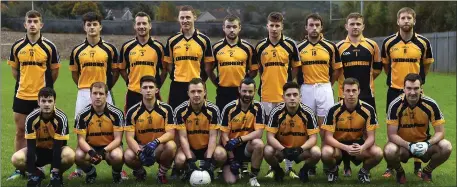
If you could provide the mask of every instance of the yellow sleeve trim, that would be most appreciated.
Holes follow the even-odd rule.
[[[371,124],[367,126],[367,131],[373,131],[377,129],[378,127],[379,129],[379,125],[377,124]]]
[[[434,58],[428,58],[424,60],[424,64],[429,64],[434,63]]]
[[[441,120],[437,120],[432,123],[432,126],[437,126],[442,125],[446,122],[445,121],[444,119],[439,119]]]
[[[135,129],[133,125],[129,125],[131,126],[126,126],[122,129],[125,131],[130,132],[135,132]]]
[[[163,59],[163,61],[166,63],[170,63],[168,64],[172,63],[172,61],[171,57],[165,56]]]
[[[118,65],[118,69],[126,69],[126,64],[127,63],[123,62],[119,64]]]
[[[254,129],[256,130],[265,129],[265,125],[263,124],[255,124]]]
[[[18,63],[17,63],[13,61],[8,60],[7,63],[9,65],[14,68],[17,68],[18,67]]]
[[[177,124],[179,125],[175,125],[175,129],[180,130],[186,130],[186,128],[184,124]]]
[[[76,129],[74,130],[76,134],[82,135],[86,135],[86,130],[84,129],[78,129],[74,128]]]
[[[36,133],[30,133],[32,134],[27,134],[25,135],[25,139],[36,139]]]
[[[382,58],[382,63],[384,64],[388,64],[389,62],[388,58]]]
[[[210,130],[218,130],[219,129],[219,125],[215,124],[210,124]]]
[[[229,128],[225,126],[222,126],[218,128],[223,132],[229,133],[230,131],[230,129]]]
[[[117,126],[113,126],[113,131],[118,132],[124,131],[124,128],[122,127]]]
[[[295,67],[300,67],[301,65],[301,61],[293,61],[292,66]]]
[[[55,64],[51,64],[51,69],[56,69],[60,68],[60,64],[58,63],[53,63]]]
[[[323,126],[322,124],[320,128],[327,131],[331,132],[335,132],[335,127],[332,125],[327,125],[323,124]]]
[[[176,126],[173,124],[166,124],[165,127],[165,131],[172,130],[176,129]]]
[[[204,57],[204,61],[205,63],[214,62],[215,61],[214,57],[210,56],[212,57]]]
[[[259,66],[256,64],[252,65],[250,67],[251,72],[252,71],[254,71],[259,69]]]
[[[70,65],[69,68],[70,71],[77,71],[78,69],[76,65]]]
[[[398,125],[398,121],[396,120],[386,120],[387,125],[399,126]]]
[[[308,136],[311,135],[316,134],[320,132],[321,131],[317,128],[318,129],[307,129],[307,132]]]
[[[66,135],[55,134],[54,137],[55,140],[69,140],[69,135],[68,134]]]
[[[340,62],[335,62],[333,65],[333,69],[336,70],[334,69],[339,69],[343,67],[342,63]]]
[[[276,134],[278,132],[278,128],[268,127],[264,128],[269,132]]]

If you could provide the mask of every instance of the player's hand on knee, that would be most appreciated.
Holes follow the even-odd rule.
[[[237,138],[233,138],[229,140],[225,146],[225,148],[227,151],[231,151],[243,143],[242,139],[240,138],[242,137],[235,137]]]
[[[139,150],[137,153],[137,155],[139,159],[143,166],[152,166],[154,164],[155,160],[154,156],[152,155],[148,155],[143,151]]]
[[[160,142],[158,139],[154,139],[154,140],[150,142],[143,147],[143,152],[144,150],[145,154],[150,155],[152,155],[156,148],[159,146]]]
[[[99,155],[96,151],[92,149],[92,151],[91,149],[88,153],[90,157],[90,162],[95,165],[99,164],[103,159],[102,155]]]
[[[241,166],[241,164],[233,158],[230,158],[228,162],[229,162],[230,167],[230,171],[231,171],[233,175],[238,176],[240,172],[239,171],[239,170]]]
[[[299,161],[299,159],[300,155],[305,151],[300,147],[295,147],[297,148],[293,148],[293,158],[294,156],[293,162],[294,160],[297,164]]]
[[[212,168],[213,158],[206,158],[204,164],[201,168],[201,169],[206,170],[209,172],[213,167]]]
[[[427,151],[430,145],[431,144],[427,141],[428,142],[420,142],[414,143],[410,143],[410,150],[414,155],[419,157],[424,155]]]
[[[284,148],[284,149],[280,151],[283,153],[284,157],[285,158],[289,160],[293,160],[295,159],[294,152],[295,151],[294,148]]]
[[[192,172],[195,170],[198,170],[199,169],[196,164],[196,160],[197,161],[195,158],[191,158],[186,160],[187,165],[187,169]]]

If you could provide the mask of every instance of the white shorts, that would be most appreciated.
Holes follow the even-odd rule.
[[[261,104],[264,110],[264,114],[267,116],[269,116],[272,109],[278,105],[280,103],[278,102],[261,102]],[[266,121],[265,123],[267,123]]]
[[[325,117],[325,116],[328,111],[334,104],[333,91],[330,83],[319,83],[315,84],[302,84],[301,89],[301,102],[308,106],[315,112],[317,116],[321,117]]]
[[[84,89],[79,89],[78,92],[76,101],[75,114],[75,120],[79,112],[83,109],[88,105],[91,104],[90,91],[89,87]],[[107,101],[108,103],[113,104],[113,101],[111,96],[111,92],[110,91],[108,92]]]

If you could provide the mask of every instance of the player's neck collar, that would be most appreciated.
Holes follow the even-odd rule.
[[[361,108],[361,101],[362,100],[358,99],[355,107],[354,110],[350,111],[351,112],[355,111],[360,108]],[[349,113],[349,110],[346,106],[346,105],[343,98],[342,103],[342,109],[348,111]]]
[[[228,42],[227,37],[224,37],[224,41],[223,41],[225,45],[229,45],[231,47],[237,46],[241,45],[241,39],[238,35],[236,43],[233,45],[232,45]]]
[[[236,105],[238,108],[242,110],[242,105],[243,101],[242,103],[241,98],[238,98]],[[254,100],[252,100],[249,104],[248,108],[246,109],[248,110],[254,106]]]
[[[273,42],[271,41],[269,35],[267,38],[268,43],[270,43],[270,44],[275,46],[281,43],[281,41],[282,43],[284,39],[284,35],[282,32],[281,35],[277,43],[275,44],[271,43]]]
[[[109,103],[107,102],[106,101],[103,111],[103,113],[99,115],[97,111],[95,109],[93,105],[91,105],[91,111],[98,116],[102,116],[104,114],[108,114],[109,112],[108,107]]]
[[[405,43],[416,40],[416,36],[417,34],[414,29],[413,27],[413,31],[411,39],[407,41],[402,38],[399,30],[397,33],[395,34],[397,34],[397,38],[404,42]]]
[[[29,34],[24,34],[26,35],[25,38],[26,42],[30,43],[32,45],[39,43],[43,42],[42,41],[42,35],[41,32],[37,41],[34,42],[36,43],[32,43],[29,38],[28,35]]]
[[[206,110],[207,101],[205,100],[204,100],[200,110],[198,113],[196,112],[195,111],[192,106],[192,104],[189,98],[189,104],[188,106],[189,110],[195,113],[198,114],[205,110]]]
[[[356,43],[360,43],[365,41],[366,40],[364,36],[362,35],[361,34],[360,40]],[[346,38],[345,42],[349,43],[353,43],[350,39],[349,34]]]
[[[153,111],[157,108],[158,102],[158,100],[157,97],[153,103],[153,105],[152,110],[149,110],[147,109],[143,99],[142,99],[141,103],[141,107],[145,110],[149,112],[149,113]]]
[[[85,43],[93,47],[94,46],[101,44],[103,41],[102,37],[99,37],[99,41],[94,45],[92,45],[88,42],[88,38],[86,36],[85,41]]]
[[[181,28],[181,31],[180,31],[184,39],[189,40],[193,38],[196,38],[198,34],[199,30],[198,32],[198,29],[194,28],[194,30],[190,38],[186,38],[185,34]]]

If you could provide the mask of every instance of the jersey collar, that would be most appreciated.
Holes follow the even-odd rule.
[[[36,42],[32,44],[28,37],[26,33],[25,36],[25,40],[26,42],[31,44],[31,45],[35,45],[35,44],[43,42],[42,41],[42,37],[43,37],[41,33],[40,32],[40,37],[39,38]]]
[[[417,37],[417,33],[413,30],[413,34],[412,38],[408,41],[403,40],[399,32],[399,30],[396,34],[397,39],[398,39],[404,42],[405,43],[407,43],[411,41],[415,41]]]
[[[146,111],[150,113],[151,112],[155,110],[156,110],[156,109],[158,105],[159,100],[156,98],[156,100],[153,105],[153,109],[150,111],[149,112],[145,105],[143,99],[141,102],[140,107]]]
[[[241,46],[241,39],[242,38],[238,37],[238,40],[234,46],[233,44],[233,46],[229,44],[226,37],[224,37],[223,43],[224,47],[226,45],[230,47]]]
[[[355,111],[361,108],[361,102],[359,98],[356,105],[356,106],[354,110]],[[349,111],[346,106],[344,102],[344,98],[341,102],[342,104],[342,108],[343,112],[344,110],[349,112]]]
[[[153,41],[152,37],[149,37],[148,40],[144,45],[140,43],[137,37],[135,37],[135,40],[137,44],[143,47],[147,45],[152,45]]]
[[[180,32],[181,33],[183,38],[187,41],[191,40],[192,39],[197,39],[198,34],[199,30],[195,28],[194,32],[193,33],[192,38],[191,36],[188,40],[184,35],[184,33],[181,29]]]
[[[238,100],[237,98],[236,104],[236,108],[242,111],[241,106],[241,101],[242,103],[241,98],[239,98]],[[254,101],[253,99],[249,105],[248,110],[249,112],[249,110],[254,108]]]
[[[100,36],[100,39],[98,43],[92,46],[88,41],[87,38],[85,38],[84,43],[85,43],[90,46],[95,47],[93,46],[101,45],[103,41],[103,40]]]
[[[102,115],[98,115],[94,108],[92,104],[91,105],[91,113],[96,115],[100,117],[100,116],[105,115],[109,115],[109,111],[108,107],[109,103],[107,102],[106,102],[103,114]]]
[[[277,44],[273,45],[273,44],[270,40],[268,36],[267,38],[267,42],[271,45],[276,46],[283,42],[284,40],[284,34],[281,34],[281,36]]]
[[[207,110],[207,101],[205,100],[199,113],[196,113],[193,109],[191,105],[191,102],[189,98],[188,109],[190,111],[191,111],[196,114],[199,114],[204,111]]]
[[[349,40],[349,36],[347,36],[344,42],[347,43],[352,43],[350,39]],[[360,39],[360,42],[358,43],[365,42],[365,40],[366,40],[364,36],[362,35]]]

